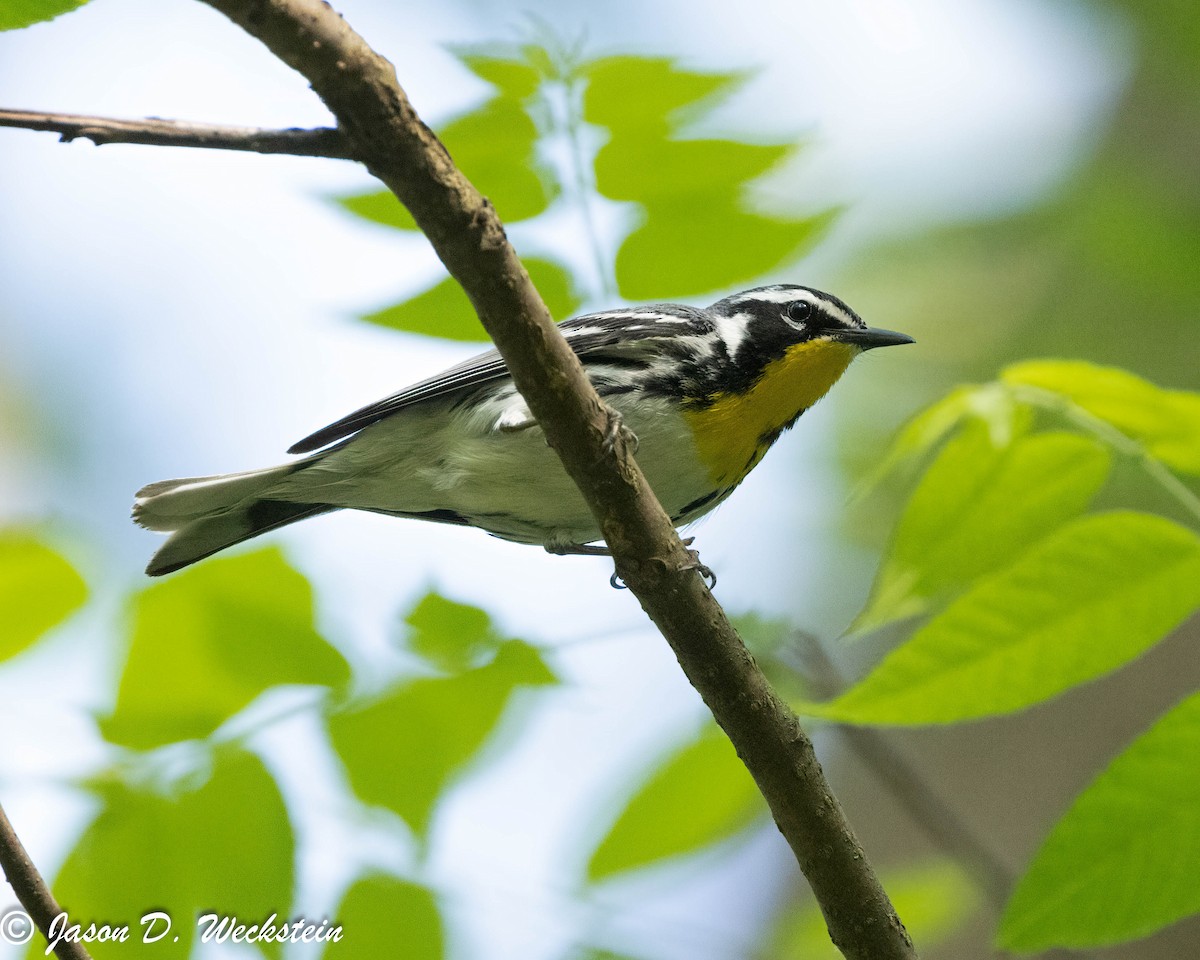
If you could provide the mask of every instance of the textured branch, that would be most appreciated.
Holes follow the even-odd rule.
[[[0,806],[0,862],[5,876],[22,906],[48,941],[51,924],[63,912],[40,874],[28,856],[4,810]],[[61,960],[91,960],[89,953],[81,944],[58,939],[54,947],[54,953]],[[20,932],[6,927],[6,939]],[[6,922],[11,923],[12,914],[6,914]]]
[[[354,159],[347,141],[336,128],[270,130],[259,128],[203,124],[156,118],[129,120],[79,115],[3,109],[0,113],[0,126],[58,133],[63,143],[85,138],[98,146],[116,143],[231,150],[236,151],[343,159]]]
[[[420,120],[397,81],[393,66],[374,52],[328,5],[318,0],[203,0],[263,42],[275,55],[302,73],[333,113],[356,154],[405,204],[450,272],[462,286],[501,353],[522,395],[598,520],[621,577],[666,637],[684,670],[730,738],[758,784],[822,907],[834,944],[854,960],[900,960],[916,953],[831,791],[797,718],[776,696],[694,568],[693,562],[622,440],[618,426],[593,389],[577,359],[555,327],[492,208],[455,167],[443,145]]]

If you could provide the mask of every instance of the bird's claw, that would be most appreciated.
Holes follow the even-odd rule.
[[[618,410],[609,410],[608,426],[604,443],[605,452],[610,455],[615,452],[619,439],[631,454],[636,455],[639,445],[639,440],[636,434],[625,425],[623,417]]]

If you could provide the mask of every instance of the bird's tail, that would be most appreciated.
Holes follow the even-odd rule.
[[[171,480],[153,483],[137,491],[132,518],[142,526],[155,531],[171,532],[171,536],[152,558],[146,570],[148,575],[157,576],[172,572],[235,544],[290,523],[338,508],[324,503],[302,503],[270,498],[270,492],[289,474],[308,465],[307,460],[262,470],[208,477]]]

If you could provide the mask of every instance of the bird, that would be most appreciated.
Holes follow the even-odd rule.
[[[482,354],[358,410],[296,442],[287,452],[304,457],[262,470],[153,482],[136,493],[132,519],[147,529],[171,534],[145,568],[151,577],[171,573],[236,544],[306,518],[345,508],[477,528],[505,540],[544,547],[550,553],[603,553],[597,521],[538,427],[497,350]],[[667,302],[578,315],[557,325],[597,390],[635,440],[636,460],[673,523],[680,528],[708,513],[728,498],[779,437],[828,392],[856,357],[869,349],[915,342],[906,334],[870,327],[840,298],[805,285],[773,284],[730,295],[704,309]]]

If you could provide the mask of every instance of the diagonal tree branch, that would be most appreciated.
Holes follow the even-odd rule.
[[[117,143],[214,149],[341,159],[354,159],[347,140],[337,128],[273,129],[205,124],[158,118],[127,120],[92,116],[20,110],[0,109],[0,126],[58,133],[63,143],[85,138],[98,146]]]
[[[390,63],[373,51],[329,5],[319,0],[203,0],[264,43],[276,56],[303,74],[334,114],[355,155],[405,204],[473,305],[506,361],[515,383],[598,520],[622,578],[666,637],[684,670],[730,738],[758,784],[819,901],[834,943],[853,960],[908,960],[917,954],[823,775],[812,748],[795,715],[777,697],[712,596],[629,451],[613,414],[601,403],[575,356],[555,327],[491,206],[456,168],[442,144],[414,112]]]
[[[0,806],[0,863],[5,877],[31,920],[49,941],[51,925],[63,912],[41,875],[28,856],[4,810]],[[79,943],[59,938],[54,941],[54,953],[61,960],[91,960],[90,953]],[[7,942],[20,943],[22,931],[8,927],[14,920],[14,914],[10,912],[4,916],[5,929],[1,932]]]

